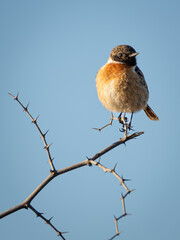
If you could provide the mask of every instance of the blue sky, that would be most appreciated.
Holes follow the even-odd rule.
[[[101,150],[122,137],[117,122],[100,133],[93,130],[92,127],[100,127],[109,121],[111,115],[100,103],[97,96],[95,84],[95,78],[98,70],[108,59],[111,49],[120,44],[130,44],[140,53],[137,58],[138,65],[144,74],[150,91],[149,104],[159,116],[160,122],[150,121],[142,111],[134,115],[133,126],[136,131],[144,130],[145,134],[112,151],[101,159],[102,163],[111,168],[117,163],[117,173],[133,180],[128,183],[129,188],[137,189],[127,199],[126,209],[131,215],[119,221],[119,229],[124,232],[116,239],[144,239],[149,240],[153,239],[174,240],[179,239],[180,192],[179,187],[179,121],[180,116],[179,105],[179,80],[180,4],[178,0],[166,1],[116,1],[68,1],[52,0],[24,1],[0,0],[0,64],[1,68],[0,75],[1,86],[0,95],[1,116],[0,120],[1,144],[1,164],[0,185],[1,197],[0,212],[4,211],[23,201],[48,175],[50,167],[39,135],[30,120],[17,103],[12,100],[8,93],[15,94],[19,92],[20,99],[25,105],[30,102],[29,110],[35,118],[40,113],[39,123],[43,131],[50,129],[47,138],[49,143],[53,142],[51,153],[54,158],[54,165],[59,169],[79,162]],[[91,168],[85,167],[58,177],[47,186],[34,200],[32,204],[38,211],[46,213],[46,217],[54,216],[52,222],[58,229],[70,232],[66,235],[66,239],[107,239],[113,236],[115,230],[113,215],[120,216],[122,212],[120,197],[123,190],[116,179],[95,166]],[[2,240],[17,239],[56,239],[56,233],[39,219],[29,210],[22,210],[0,220],[0,235]]]

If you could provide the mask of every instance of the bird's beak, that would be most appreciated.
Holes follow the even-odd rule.
[[[136,52],[131,54],[130,53],[129,57],[134,57],[138,55],[139,53]]]

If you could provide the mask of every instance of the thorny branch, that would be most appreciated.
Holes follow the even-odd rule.
[[[127,126],[125,122],[124,127],[124,137],[97,153],[94,156],[76,164],[72,165],[62,169],[56,170],[50,153],[50,149],[51,144],[48,146],[46,139],[46,135],[48,131],[45,133],[42,132],[37,122],[39,115],[37,118],[33,118],[28,109],[29,104],[25,107],[18,98],[18,94],[15,96],[10,93],[8,94],[13,97],[20,105],[30,118],[35,125],[39,132],[44,143],[45,148],[47,152],[48,158],[51,168],[50,174],[32,193],[21,203],[4,212],[0,213],[0,219],[5,217],[21,209],[31,209],[35,213],[37,217],[39,217],[44,221],[51,227],[52,227],[61,238],[65,240],[63,234],[67,232],[62,232],[58,230],[51,222],[52,218],[48,219],[43,216],[43,213],[38,212],[31,204],[32,201],[45,186],[52,180],[57,176],[76,169],[84,166],[88,166],[95,165],[99,167],[105,171],[111,173],[119,180],[121,185],[123,186],[127,193],[121,197],[122,204],[123,208],[123,213],[119,218],[114,217],[116,232],[116,234],[108,240],[113,239],[120,234],[118,227],[118,222],[120,219],[128,214],[125,207],[125,198],[133,191],[128,188],[125,183],[128,179],[124,179],[124,178],[119,176],[115,170],[116,164],[113,169],[109,169],[102,165],[99,158],[116,147],[126,142],[143,134],[143,132],[136,132],[130,135],[127,134]],[[96,159],[99,159],[96,163]]]
[[[29,207],[37,216],[38,217],[39,217],[45,221],[46,223],[47,224],[55,230],[57,234],[57,236],[61,236],[62,239],[65,240],[64,236],[63,235],[64,233],[68,233],[66,232],[61,232],[56,229],[58,228],[54,228],[56,227],[51,223],[51,221],[53,217],[52,217],[49,219],[46,218],[42,215],[44,214],[39,212],[33,207],[31,206],[33,205],[29,205]]]
[[[125,198],[126,198],[128,194],[129,194],[134,190],[131,190],[126,186],[125,181],[127,181],[130,179],[124,179],[124,178],[119,176],[116,172],[115,169],[117,165],[117,164],[113,167],[115,168],[110,169],[104,166],[100,163],[100,158],[98,162],[90,160],[90,163],[95,165],[99,167],[103,170],[104,170],[105,174],[107,172],[111,173],[119,180],[121,185],[123,186],[126,191],[126,193],[124,196],[122,193],[121,202],[122,200],[123,213],[120,217],[116,218],[117,217],[114,217],[116,232],[116,234],[108,240],[112,240],[113,239],[120,234],[118,227],[118,222],[121,218],[127,216],[125,215],[130,215],[126,212],[125,203]]]
[[[28,110],[29,104],[29,102],[26,107],[19,101],[18,94],[15,96],[10,93],[8,93],[10,96],[14,98],[14,100],[15,100],[20,104],[23,109],[28,115],[31,118],[32,122],[33,123],[34,123],[40,134],[42,139],[43,139],[44,144],[44,148],[46,149],[48,157],[49,162],[52,169],[52,172],[55,172],[56,170],[54,166],[52,157],[51,156],[50,151],[49,149],[52,144],[49,144],[48,146],[46,139],[46,134],[48,133],[48,129],[44,134],[41,130],[37,122],[37,121],[39,117],[39,115],[35,118],[33,118],[31,114],[30,114]]]

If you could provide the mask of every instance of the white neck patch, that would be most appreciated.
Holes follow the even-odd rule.
[[[124,63],[117,61],[113,60],[110,56],[107,62],[107,64],[111,63],[124,64]]]
[[[106,64],[112,63],[121,64],[125,64],[125,63],[113,60],[110,56]],[[135,69],[137,65],[133,66],[134,73],[135,71]]]

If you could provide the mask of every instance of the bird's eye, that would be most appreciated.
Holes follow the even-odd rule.
[[[121,54],[120,52],[119,57],[122,57],[122,53]]]

